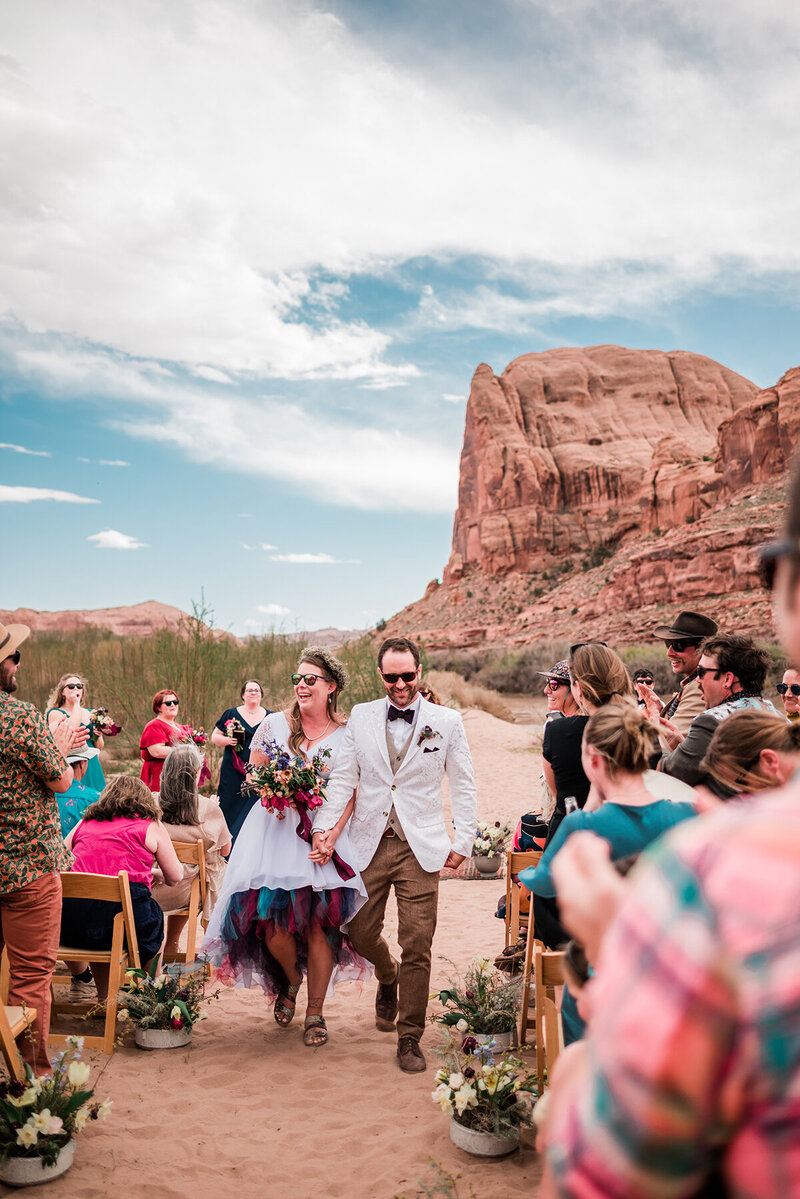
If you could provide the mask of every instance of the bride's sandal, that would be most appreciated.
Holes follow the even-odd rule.
[[[301,987],[302,983],[288,985],[286,995],[279,994],[272,1009],[276,1023],[282,1027],[288,1027],[294,1018],[296,1007],[296,997]]]
[[[328,1040],[328,1035],[326,1023],[324,1017],[320,1015],[313,1015],[305,1017],[303,1039],[305,1045],[311,1047],[317,1047],[325,1044]]]

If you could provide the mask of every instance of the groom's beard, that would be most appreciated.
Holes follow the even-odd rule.
[[[414,702],[419,691],[419,682],[418,680],[411,684],[398,683],[392,685],[384,683],[389,700],[399,708],[403,708],[407,707]]]

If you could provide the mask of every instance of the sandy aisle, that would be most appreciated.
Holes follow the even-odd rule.
[[[396,1066],[395,1038],[374,1028],[374,983],[368,983],[360,996],[351,983],[343,986],[325,1008],[331,1039],[323,1049],[307,1049],[300,1040],[306,988],[301,992],[296,1021],[287,1031],[278,1028],[260,993],[224,990],[220,1001],[209,1007],[209,1019],[195,1028],[192,1049],[148,1054],[134,1048],[129,1034],[110,1059],[93,1052],[90,1059],[102,1072],[96,1094],[114,1099],[113,1113],[104,1124],[90,1126],[79,1140],[75,1167],[42,1194],[79,1199],[147,1191],[158,1199],[222,1196],[243,1199],[317,1199],[321,1196],[384,1199],[425,1195],[420,1180],[430,1187],[438,1177],[430,1159],[462,1177],[457,1194],[463,1199],[490,1186],[493,1199],[534,1193],[541,1166],[526,1132],[522,1149],[503,1161],[482,1163],[451,1146],[447,1119],[431,1100],[438,1030],[429,1028],[423,1042],[430,1064],[426,1074],[406,1076]],[[474,710],[464,717],[475,760],[480,817],[517,818],[538,790],[538,757],[529,750],[534,728],[503,723]],[[462,967],[478,953],[493,957],[502,945],[502,923],[492,916],[503,882],[447,880],[440,887],[439,925],[434,945],[433,986],[445,984],[450,970],[442,955]],[[392,912],[388,933],[394,941],[395,920]]]

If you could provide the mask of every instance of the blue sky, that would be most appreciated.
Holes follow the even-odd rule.
[[[0,607],[89,608],[157,599],[187,609],[203,592],[220,625],[242,634],[272,628],[365,627],[418,597],[448,558],[465,406],[473,370],[486,360],[499,374],[516,355],[567,344],[615,344],[703,352],[766,387],[800,360],[800,12],[781,0],[763,0],[757,12],[743,0],[538,0],[292,3],[238,0],[121,3],[2,1],[6,34],[0,62],[0,149],[8,169],[0,193],[0,504],[16,550]]]

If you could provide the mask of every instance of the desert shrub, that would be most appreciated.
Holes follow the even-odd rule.
[[[460,674],[450,671],[429,670],[426,676],[432,687],[447,705],[463,709],[476,708],[487,712],[495,717],[514,723],[513,713],[504,705],[501,698],[496,692],[472,682],[467,682]]]

